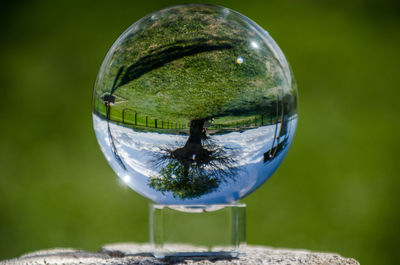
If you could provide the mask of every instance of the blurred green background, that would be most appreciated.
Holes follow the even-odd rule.
[[[248,206],[248,243],[290,248],[304,248],[319,251],[335,252],[358,259],[363,264],[400,264],[399,161],[399,153],[400,41],[400,1],[338,1],[286,0],[248,1],[204,1],[237,10],[267,29],[286,54],[298,82],[300,102],[298,131],[292,148],[279,170],[265,185],[243,200]],[[96,75],[104,56],[116,38],[131,24],[148,13],[184,1],[47,1],[2,1],[0,8],[1,31],[0,52],[1,103],[0,158],[0,260],[43,248],[68,247],[96,250],[105,243],[127,241],[144,242],[148,240],[148,201],[121,184],[103,157],[93,133],[91,117],[91,94]]]

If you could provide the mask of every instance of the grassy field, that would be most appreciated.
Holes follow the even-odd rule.
[[[358,259],[362,265],[388,265],[399,264],[400,213],[399,208],[400,165],[398,161],[400,126],[399,122],[400,74],[400,36],[399,1],[343,1],[292,1],[223,0],[210,2],[232,8],[251,18],[268,31],[281,47],[292,66],[299,88],[299,119],[297,132],[291,149],[279,169],[265,185],[243,200],[247,205],[247,244],[334,252]],[[148,242],[148,200],[123,185],[107,163],[96,141],[91,120],[91,98],[94,81],[105,54],[117,37],[132,23],[152,11],[181,2],[169,0],[127,1],[43,1],[4,1],[0,9],[2,25],[0,72],[2,91],[0,146],[0,260],[10,258],[30,251],[58,247],[71,247],[96,251],[106,243],[131,241]]]
[[[263,30],[256,31],[246,24],[235,13],[226,13],[222,16],[223,10],[207,7],[193,6],[185,9],[176,9],[143,20],[120,40],[106,58],[104,64],[105,68],[99,75],[95,88],[95,98],[110,93],[128,101],[123,104],[118,104],[114,109],[130,108],[143,115],[160,120],[167,120],[187,124],[190,120],[226,116],[260,115],[265,114],[271,115],[276,111],[272,106],[275,101],[284,98],[288,109],[295,113],[296,95],[295,84],[291,84],[284,73],[285,69],[274,56],[273,52],[262,39]],[[243,60],[238,63],[237,58]]]
[[[163,120],[156,117],[137,112],[131,108],[129,103],[121,103],[110,106],[110,121],[119,123],[119,124],[141,130],[168,132],[162,129],[171,129],[175,131],[169,133],[180,133],[174,129],[190,129],[188,127],[190,120],[181,117],[174,120]],[[220,129],[224,128],[229,129],[255,127],[266,125],[275,124],[281,120],[281,115],[276,116],[276,115],[271,116],[266,110],[264,113],[256,115],[240,115],[219,117],[214,120],[209,128],[212,129]],[[106,120],[107,114],[106,108],[102,99],[98,105],[98,100],[94,100],[94,105],[95,113]]]

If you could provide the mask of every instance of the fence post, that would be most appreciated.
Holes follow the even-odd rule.
[[[264,126],[264,115],[261,115],[261,125]]]
[[[145,121],[146,119],[146,125],[144,126],[148,127],[148,117],[147,115]]]
[[[164,123],[162,119],[161,123],[162,122],[161,124],[163,129],[164,127]]]
[[[254,121],[254,125],[257,126],[257,120],[255,116]]]
[[[97,98],[97,103],[96,110],[97,108],[97,113],[99,113],[99,109],[100,99],[100,95],[98,95]]]
[[[157,128],[157,119],[155,119],[155,128]]]
[[[137,112],[135,112],[135,125],[137,125]]]

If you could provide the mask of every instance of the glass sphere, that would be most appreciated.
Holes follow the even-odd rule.
[[[250,19],[228,8],[209,5],[192,4],[175,6],[147,15],[129,27],[115,42],[105,57],[97,77],[93,93],[93,118],[94,128],[100,147],[111,166],[124,183],[140,194],[159,204],[222,204],[235,202],[258,188],[273,174],[287,153],[293,138],[297,123],[297,88],[289,66],[281,50],[267,32]]]

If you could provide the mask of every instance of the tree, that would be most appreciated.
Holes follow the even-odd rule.
[[[188,199],[200,197],[202,195],[216,190],[222,182],[235,178],[238,170],[235,161],[235,151],[217,146],[207,139],[203,131],[203,127],[205,120],[192,120],[190,123],[190,135],[187,141],[183,147],[165,149],[159,157],[154,161],[154,165],[161,168],[160,175],[151,177],[149,181],[149,186],[161,192],[172,192],[173,196],[183,199]],[[230,150],[229,154],[226,150]]]

